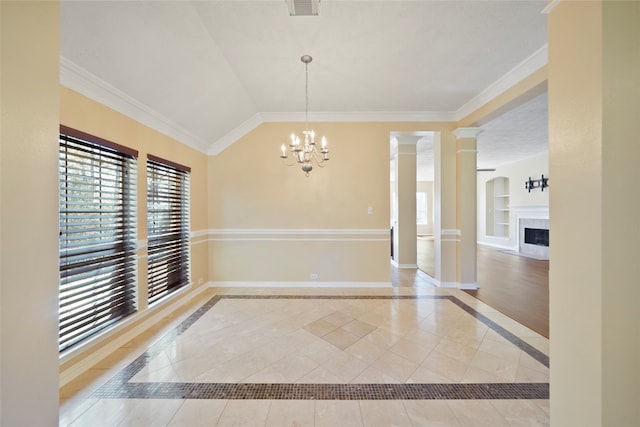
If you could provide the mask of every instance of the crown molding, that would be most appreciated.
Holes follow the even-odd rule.
[[[308,122],[451,122],[456,121],[454,112],[414,112],[409,111],[405,112],[313,112],[308,115]],[[306,113],[294,112],[259,112],[232,130],[210,146],[206,154],[217,155],[241,138],[263,123],[292,122],[303,122],[307,121]]]
[[[157,131],[181,142],[200,152],[206,153],[209,144],[154,110],[77,65],[73,61],[61,56],[60,61],[60,84],[77,92],[116,111]]]
[[[217,155],[263,123],[280,122],[306,122],[305,113],[295,112],[258,112],[213,143],[208,142],[190,132],[161,114],[123,92],[64,57],[60,57],[60,84],[77,92],[157,131],[181,142],[200,152],[210,155]],[[397,111],[377,112],[373,111],[349,112],[321,112],[309,113],[309,122],[457,122],[464,118],[525,78],[547,64],[548,48],[546,44],[456,111]]]
[[[457,110],[455,115],[458,122],[483,106],[547,64],[548,60],[548,45],[546,44],[519,64]]]

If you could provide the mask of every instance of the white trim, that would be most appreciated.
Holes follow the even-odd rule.
[[[478,153],[478,150],[476,149],[460,149],[456,151],[456,154],[463,153]]]
[[[107,330],[97,335],[84,343],[61,355],[59,359],[60,366],[68,361],[85,353],[89,354],[59,374],[59,383],[62,387],[82,374],[119,348],[157,323],[175,311],[177,308],[207,289],[207,286],[200,286],[194,289],[192,285],[188,286],[172,294],[170,298],[156,306],[152,306],[143,312],[136,313],[128,317],[114,327]],[[141,319],[145,319],[126,333],[120,333],[124,328]],[[106,346],[97,349],[93,348],[113,336],[117,336]]]
[[[389,229],[210,229],[206,231],[210,235],[214,234],[223,235],[385,235],[385,236],[389,235]]]
[[[205,237],[208,236],[209,232],[209,230],[205,229],[204,230],[192,231],[190,233],[190,238],[193,239],[201,237]]]
[[[209,155],[215,155],[219,154],[241,138],[263,123],[264,121],[260,113],[257,113],[227,133],[214,143],[210,145],[206,152]]]
[[[395,112],[391,111],[385,112],[356,112],[347,111],[343,112],[310,112],[308,122],[451,122],[456,121],[456,113],[451,111],[415,111]],[[217,155],[241,138],[263,123],[302,122],[306,121],[305,113],[295,112],[257,112],[250,118],[230,131],[218,140],[211,144],[207,151],[208,155]]]
[[[479,289],[479,288],[478,284],[474,282],[475,283],[460,283],[459,285],[459,289],[464,290],[475,290]]]
[[[212,229],[207,231],[208,237],[206,241],[366,241],[370,242],[373,241],[388,242],[389,238],[389,230],[385,229]]]
[[[461,127],[463,128],[458,128],[452,131],[453,135],[458,139],[468,139],[470,138],[475,139],[484,129],[477,127]]]
[[[205,154],[209,144],[192,133],[146,105],[130,96],[61,55],[60,60],[60,83],[64,86],[75,91],[124,115],[183,143]]]
[[[417,269],[419,265],[415,264],[397,264],[396,262],[395,266],[400,269]]]
[[[433,279],[433,284],[438,287],[440,288],[453,289],[458,289],[459,287],[459,283],[457,282],[442,282],[434,278]]]
[[[457,229],[442,229],[440,234],[442,235],[440,236],[461,236],[461,230]]]
[[[559,5],[559,3],[563,0],[550,0],[552,1],[548,2],[541,12],[543,14],[548,14]]]
[[[548,45],[546,44],[519,64],[461,107],[456,112],[456,121],[460,121],[498,96],[538,70],[543,67],[548,63]]]
[[[392,287],[392,282],[386,282],[325,282],[311,281],[297,282],[277,281],[273,282],[269,281],[219,281],[215,282],[208,282],[207,286],[214,288],[287,288],[368,288],[388,288]]]

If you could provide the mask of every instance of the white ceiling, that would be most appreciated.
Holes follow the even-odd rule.
[[[304,67],[299,57],[307,53],[315,58],[309,66],[310,120],[455,120],[463,116],[489,90],[499,88],[502,80],[532,58],[546,57],[546,15],[541,13],[547,1],[354,1],[322,0],[318,16],[289,16],[286,0],[182,1],[62,1],[61,12],[61,83],[190,145],[203,152],[215,154],[263,121],[304,120]],[[480,169],[546,151],[546,96],[542,96],[486,124],[478,140]]]

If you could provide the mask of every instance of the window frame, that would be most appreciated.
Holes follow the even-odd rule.
[[[148,303],[152,305],[179,290],[191,284],[190,223],[190,168],[148,153],[146,162],[147,180],[147,276]]]
[[[137,151],[93,135],[60,124],[58,156],[59,198],[59,338],[58,343],[60,352],[70,349],[112,326],[137,311]]]

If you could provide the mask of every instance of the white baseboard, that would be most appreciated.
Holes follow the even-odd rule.
[[[460,283],[459,285],[459,289],[464,290],[475,290],[479,289],[479,285],[476,283]]]
[[[442,288],[451,289],[459,289],[459,285],[461,285],[457,282],[442,282],[434,278],[433,280],[433,284],[438,287]]]
[[[316,281],[296,282],[288,282],[278,281],[274,282],[258,281],[249,281],[245,282],[239,281],[220,281],[216,282],[209,282],[208,287],[245,288],[249,287],[262,288],[388,288],[392,287],[392,282],[320,282]]]
[[[171,297],[159,306],[153,307],[142,313],[135,313],[117,326],[98,336],[94,339],[68,353],[64,354],[60,359],[60,364],[76,357],[82,357],[79,361],[61,372],[59,378],[59,387],[64,386],[95,365],[125,344],[170,314],[191,299],[208,288],[205,284],[196,288],[190,287],[179,294]],[[126,333],[120,333],[123,329],[137,321],[141,322]],[[102,347],[98,345],[115,336],[109,344]]]

